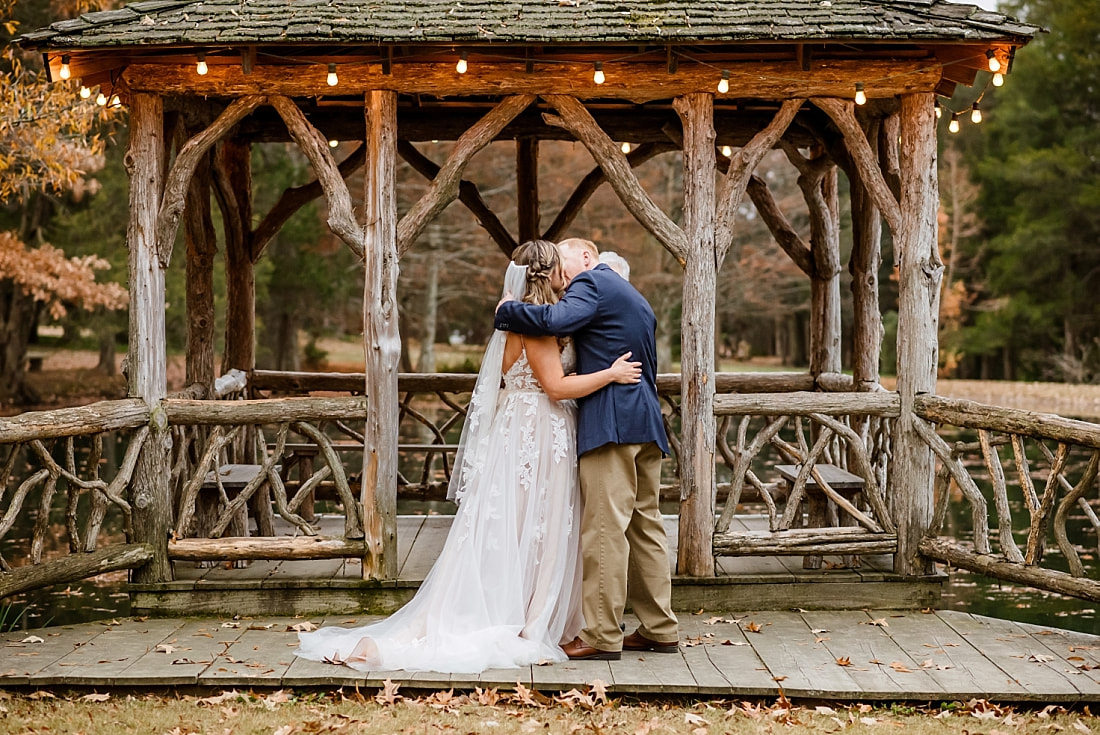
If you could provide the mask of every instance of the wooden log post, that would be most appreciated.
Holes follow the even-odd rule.
[[[895,572],[907,575],[925,574],[932,570],[931,561],[920,553],[918,546],[929,530],[933,517],[935,468],[932,451],[921,438],[913,424],[920,419],[914,414],[914,401],[919,393],[935,393],[938,356],[938,322],[940,287],[943,268],[937,245],[938,192],[936,162],[936,132],[932,93],[902,95],[900,111],[901,143],[901,225],[894,239],[900,265],[897,390],[901,401],[901,412],[896,431],[892,477],[891,509],[898,527],[899,547],[895,559]]]
[[[135,541],[152,546],[152,558],[134,573],[134,582],[149,583],[171,581],[172,573],[167,552],[168,533],[171,523],[171,507],[168,483],[170,471],[170,436],[159,404],[166,394],[165,286],[163,269],[157,250],[157,220],[163,188],[166,151],[163,118],[163,99],[157,95],[137,93],[132,96],[130,118],[130,140],[125,162],[130,179],[130,216],[127,233],[129,256],[129,346],[127,360],[129,396],[144,399],[153,414],[151,420],[153,431],[141,450],[131,489]]]
[[[717,258],[715,247],[716,194],[713,113],[713,96],[705,93],[694,93],[674,99],[674,107],[683,124],[684,194],[684,232],[686,236],[687,253],[683,284],[681,371],[681,410],[683,418],[680,455],[681,499],[677,561],[677,573],[690,576],[715,576],[712,542],[715,520],[715,474],[714,463],[716,426],[714,413],[715,377],[714,335]]]
[[[226,321],[222,373],[234,368],[248,372],[255,367],[255,278],[251,236],[252,198],[251,145],[246,142],[231,139],[221,142],[218,151],[218,165],[221,170],[221,175],[228,187],[218,187],[222,193],[226,188],[234,194],[232,206],[226,206],[224,193],[219,197],[225,217]]]
[[[519,238],[520,243],[538,238],[540,230],[539,223],[538,156],[538,139],[524,137],[516,141],[516,174]]]
[[[852,366],[855,391],[873,391],[879,385],[879,364],[883,334],[878,291],[878,272],[881,261],[881,219],[858,170],[853,167],[849,171],[853,246],[849,262],[853,303],[853,351]],[[868,137],[877,156],[877,126],[872,126],[872,133]]]
[[[366,216],[364,258],[365,280],[363,307],[367,409],[366,416],[361,498],[368,552],[363,561],[363,578],[395,579],[398,571],[396,548],[396,508],[399,405],[398,382],[401,348],[396,297],[398,265],[396,186],[397,132],[397,93],[388,91],[372,91],[366,94],[366,138],[368,166],[365,173],[364,199]]]
[[[208,153],[199,162],[187,192],[184,216],[184,226],[186,250],[186,309],[187,319],[186,386],[201,386],[204,396],[213,395],[215,375],[214,335],[215,321],[214,286],[214,257],[216,253],[216,238],[210,203],[212,179],[210,158]],[[198,131],[188,130],[189,137],[195,135]]]

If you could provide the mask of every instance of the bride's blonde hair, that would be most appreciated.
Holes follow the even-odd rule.
[[[560,270],[560,258],[556,245],[548,240],[530,240],[521,245],[513,252],[513,262],[518,265],[527,267],[526,282],[526,290],[523,301],[532,304],[552,304],[558,301],[559,296],[551,284],[552,276]]]

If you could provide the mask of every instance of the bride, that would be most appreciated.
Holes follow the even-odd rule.
[[[567,659],[559,644],[572,640],[584,626],[580,605],[579,521],[581,508],[577,475],[575,399],[615,382],[637,383],[641,364],[629,361],[629,352],[600,372],[584,375],[565,375],[573,369],[572,347],[552,337],[536,338],[498,331],[490,339],[468,411],[447,496],[460,504],[441,554],[412,600],[389,618],[357,629],[327,628],[299,635],[299,657],[344,665],[360,670],[393,670],[477,673],[490,668],[508,668]],[[504,294],[534,304],[555,303],[564,285],[556,245],[537,239],[518,247],[505,275]]]

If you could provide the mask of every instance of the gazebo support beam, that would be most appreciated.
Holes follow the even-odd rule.
[[[459,185],[459,199],[474,216],[478,223],[489,235],[505,255],[510,258],[518,243],[494,212],[490,209],[481,196],[476,184],[467,180],[462,180]],[[397,148],[399,156],[415,170],[427,178],[434,179],[440,171],[440,167],[417,149],[411,142],[399,139]]]
[[[597,164],[580,182],[560,210],[552,223],[542,235],[543,239],[557,241],[562,237],[574,221],[584,205],[607,179],[604,169]],[[633,169],[663,153],[681,150],[678,143],[669,142],[667,143],[643,143],[628,154],[625,159]]]
[[[501,130],[536,99],[534,95],[521,94],[505,98],[460,137],[450,155],[432,182],[428,192],[416,202],[397,224],[397,250],[399,257],[410,249],[423,228],[459,196],[462,173],[473,156],[494,140]]]
[[[134,543],[150,544],[153,557],[134,572],[134,582],[151,583],[170,581],[173,575],[166,550],[171,513],[168,482],[169,468],[169,437],[160,404],[166,393],[166,342],[164,313],[165,295],[164,269],[157,250],[157,218],[163,190],[165,147],[163,101],[158,95],[134,94],[131,101],[130,120],[130,140],[125,162],[130,179],[130,217],[128,228],[130,314],[128,364],[129,396],[143,399],[154,415],[151,434],[142,447],[132,481],[132,503],[134,519]]]
[[[914,423],[921,420],[913,412],[914,400],[918,394],[935,394],[938,356],[938,315],[943,265],[939,256],[937,241],[938,188],[936,162],[937,149],[933,94],[923,93],[902,96],[900,109],[901,145],[901,227],[893,236],[899,261],[899,299],[897,389],[901,402],[901,411],[896,430],[892,473],[893,477],[892,510],[898,529],[898,552],[895,557],[895,572],[912,575],[932,572],[932,562],[920,554],[918,546],[930,527],[933,513],[934,463],[932,452],[919,436]]]
[[[623,203],[639,223],[648,231],[683,264],[688,250],[686,237],[677,224],[655,205],[639,183],[620,148],[602,130],[577,98],[566,95],[551,94],[543,96],[547,102],[557,110],[558,115],[543,115],[548,124],[566,129],[584,144],[606,175],[609,182]]]
[[[852,365],[854,386],[857,391],[873,391],[879,386],[879,364],[883,334],[883,328],[880,310],[878,270],[881,263],[881,218],[857,169],[849,172],[853,246],[849,262],[849,271],[852,278],[853,314],[853,356]],[[876,122],[870,126],[868,138],[877,157],[879,153],[879,132],[882,126]]]
[[[212,395],[215,376],[214,332],[215,324],[214,282],[214,259],[217,248],[216,236],[210,204],[212,180],[210,158],[208,153],[198,164],[187,192],[184,220],[186,255],[186,309],[187,319],[186,386],[200,386],[205,396]]]
[[[251,145],[245,141],[227,140],[220,145],[215,170],[215,191],[222,214],[225,240],[226,284],[226,321],[222,373],[234,368],[248,372],[255,367],[255,278],[250,237],[252,186],[251,163]],[[242,443],[241,447],[250,452],[251,443]]]
[[[707,93],[693,93],[675,98],[673,105],[683,125],[684,238],[686,246],[686,261],[683,286],[681,369],[681,413],[683,417],[680,458],[681,501],[677,558],[677,573],[688,576],[711,577],[716,573],[712,546],[715,518],[715,488],[714,461],[716,431],[714,409],[714,369],[715,295],[718,261],[715,246],[716,193],[713,96]]]
[[[516,187],[519,239],[521,243],[538,238],[540,230],[539,225],[540,215],[538,181],[538,139],[531,137],[516,139]]]
[[[363,314],[367,408],[364,435],[364,456],[361,497],[368,555],[363,559],[363,579],[394,579],[398,574],[396,504],[398,475],[397,454],[399,413],[398,375],[401,351],[397,299],[398,250],[396,191],[397,139],[397,94],[389,91],[372,91],[366,95],[366,141],[368,166],[365,177],[364,283]]]

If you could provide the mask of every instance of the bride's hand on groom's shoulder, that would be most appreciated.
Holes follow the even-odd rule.
[[[506,302],[514,300],[513,294],[509,291],[506,291],[503,296],[494,309],[494,313],[498,312],[500,307]]]
[[[627,352],[616,360],[611,367],[612,377],[613,382],[624,384],[631,384],[640,382],[641,376],[641,363],[630,361],[631,352]]]

